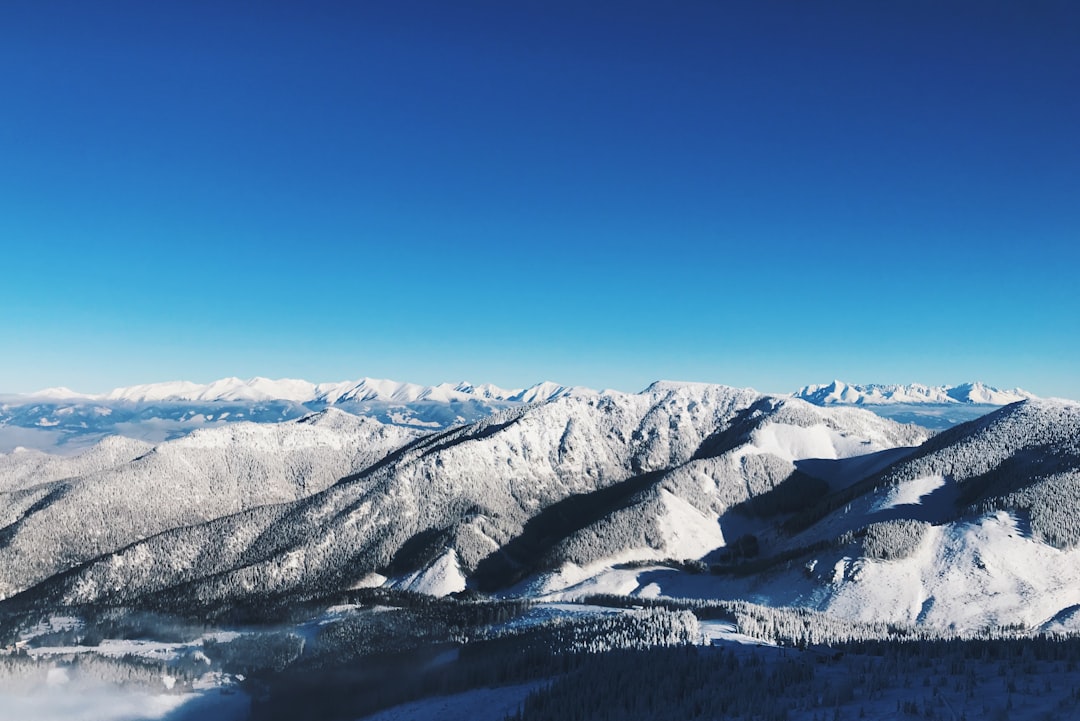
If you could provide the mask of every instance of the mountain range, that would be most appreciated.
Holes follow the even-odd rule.
[[[295,379],[272,380],[258,377],[247,380],[227,378],[203,385],[181,381],[123,387],[104,394],[83,394],[63,387],[49,388],[32,394],[0,396],[0,453],[22,447],[74,453],[112,434],[155,443],[184,436],[197,429],[239,422],[273,423],[297,419],[330,407],[390,424],[414,428],[438,429],[476,421],[504,409],[548,400],[572,393],[594,393],[545,381],[525,389],[503,389],[489,384],[475,385],[464,383],[429,386],[367,378],[356,381],[317,384]]]
[[[25,400],[92,401],[107,403],[282,401],[330,405],[368,401],[411,403],[426,401],[448,403],[481,400],[521,403],[541,402],[574,392],[596,393],[586,388],[564,386],[547,380],[527,388],[505,389],[491,384],[447,383],[431,386],[366,377],[356,381],[317,383],[296,379],[270,379],[257,376],[247,380],[231,377],[205,384],[177,381],[121,387],[104,394],[85,394],[63,387],[48,388],[22,396]],[[1023,389],[1003,390],[975,381],[952,386],[929,386],[921,384],[849,384],[837,379],[828,384],[804,386],[791,395],[818,405],[848,405],[906,403],[952,404],[957,403],[1003,405],[1037,397]]]
[[[88,604],[213,610],[270,598],[316,598],[349,588],[380,586],[440,595],[470,590],[533,598],[579,598],[598,593],[726,599],[825,610],[852,620],[914,623],[942,629],[975,630],[1008,623],[1043,629],[1076,629],[1080,623],[1080,550],[1080,403],[1040,400],[1019,401],[940,433],[896,422],[865,410],[722,386],[660,382],[639,393],[562,391],[541,402],[504,407],[475,422],[430,430],[390,425],[330,408],[277,424],[232,423],[156,444],[113,438],[71,458],[28,451],[0,456],[0,592],[5,610]]]
[[[950,404],[1003,405],[1035,398],[1035,395],[1021,389],[1003,390],[988,386],[980,382],[972,382],[951,386],[928,386],[920,384],[882,384],[852,385],[839,380],[835,380],[828,384],[804,386],[794,393],[795,397],[820,405]]]
[[[565,396],[597,396],[599,391],[545,382],[526,388],[506,389],[489,384],[447,383],[431,386],[367,378],[356,381],[317,383],[293,379],[274,380],[258,377],[247,380],[228,378],[204,384],[181,381],[123,387],[104,394],[84,394],[60,386],[25,395],[0,396],[0,453],[23,447],[73,453],[113,434],[155,443],[180,437],[197,429],[241,421],[271,423],[295,419],[331,407],[386,423],[419,429],[443,429],[480,420],[504,409],[553,400]],[[803,387],[791,395],[817,405],[859,405],[896,420],[941,429],[982,415],[996,407],[1035,396],[1022,390],[1004,391],[977,383],[936,387],[917,385],[851,385],[836,380],[832,384]]]
[[[365,378],[355,381],[317,383],[296,379],[270,379],[257,376],[247,380],[231,377],[204,384],[178,381],[121,387],[105,394],[83,394],[64,387],[49,388],[30,394],[28,398],[58,400],[147,403],[156,402],[195,402],[288,401],[329,405],[369,401],[411,403],[425,401],[448,403],[482,400],[527,403],[547,400],[569,392],[569,388],[550,382],[544,382],[522,389],[505,389],[489,384],[474,385],[466,382],[428,386],[388,380]]]

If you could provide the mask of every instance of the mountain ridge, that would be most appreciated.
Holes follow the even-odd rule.
[[[256,378],[225,378],[203,384],[177,381],[122,387],[102,394],[84,394],[65,387],[47,388],[30,395],[0,396],[0,454],[22,447],[66,454],[75,453],[112,434],[155,443],[181,437],[198,429],[245,421],[272,423],[291,420],[332,407],[384,423],[422,430],[438,430],[475,422],[508,408],[551,401],[563,397],[598,397],[623,391],[602,391],[545,381],[526,388],[505,389],[491,384],[445,383],[429,386],[375,378],[317,384],[305,380]],[[1022,390],[1002,391],[978,382],[936,387],[917,384],[853,386],[837,380],[830,384],[806,386],[794,393],[773,395],[797,398],[819,406],[859,406],[896,421],[941,430],[984,414],[995,407],[1035,396]],[[677,389],[683,393],[697,393],[720,384],[658,380],[638,394]]]
[[[503,388],[490,383],[474,384],[467,381],[429,385],[367,377],[353,381],[319,382],[290,378],[273,379],[256,376],[248,379],[229,377],[203,383],[180,380],[118,387],[106,393],[90,394],[59,386],[23,394],[6,394],[7,403],[52,400],[147,403],[152,402],[281,401],[334,404],[350,401],[415,402],[419,401],[450,402],[477,399],[521,403],[541,402],[572,393],[598,393],[588,387],[563,385],[552,381],[543,381],[524,388]],[[856,384],[834,379],[830,383],[805,385],[789,395],[819,405],[870,405],[904,403],[1005,405],[1039,397],[1021,388],[1001,389],[976,380],[950,385],[876,383]],[[641,391],[672,387],[692,388],[724,384],[658,379]]]
[[[154,607],[160,597],[195,614],[271,597],[310,598],[366,584],[439,595],[467,590],[549,599],[574,599],[598,592],[757,601],[817,609],[855,620],[898,622],[971,630],[1017,622],[1033,627],[1080,602],[1080,524],[1080,403],[1043,400],[1021,401],[942,433],[894,422],[855,405],[817,406],[801,399],[715,385],[658,383],[641,393],[569,394],[544,403],[507,407],[471,424],[433,431],[408,431],[330,408],[296,421],[277,424],[237,424],[204,430],[151,448],[115,440],[76,461],[28,455],[6,458],[11,477],[0,496],[1,608],[104,603]],[[993,604],[980,607],[975,599],[1000,588]]]
[[[953,404],[1002,405],[1038,398],[1033,394],[1020,388],[1004,390],[976,381],[952,385],[930,386],[918,383],[906,384],[851,384],[838,380],[825,384],[804,386],[791,395],[819,405],[876,405],[899,404]]]
[[[275,379],[256,376],[249,379],[228,377],[201,384],[183,380],[118,387],[106,393],[90,394],[79,392],[63,386],[52,387],[26,394],[17,394],[14,398],[62,400],[149,402],[178,401],[267,401],[284,400],[302,403],[321,402],[330,405],[345,401],[382,401],[413,402],[427,400],[447,402],[475,399],[521,402],[539,402],[576,390],[585,390],[545,381],[524,388],[506,389],[490,384],[473,384],[466,381],[426,386],[414,383],[364,377],[354,381],[326,382],[316,383],[302,379],[285,378]]]
[[[752,487],[766,493],[794,472],[793,460],[806,456],[839,457],[921,442],[930,434],[856,409],[821,409],[796,399],[772,398],[744,389],[710,386],[697,388],[657,388],[648,393],[566,397],[543,404],[508,409],[477,423],[420,437],[384,455],[384,459],[307,496],[255,509],[223,508],[225,515],[151,536],[138,528],[110,551],[97,546],[79,554],[85,565],[52,591],[72,601],[148,598],[167,587],[190,599],[230,599],[257,593],[303,592],[351,585],[368,573],[421,579],[429,567],[446,571],[447,551],[468,578],[483,570],[494,586],[567,559],[586,564],[613,551],[651,558],[702,554],[725,542],[711,517],[746,498]],[[228,440],[227,427],[165,444],[150,456],[207,445],[210,438]],[[699,458],[699,450],[717,433],[735,433],[737,454]],[[35,531],[23,523],[21,549],[42,545],[36,539],[61,526],[41,519]],[[75,501],[71,495],[33,513],[55,515]],[[174,492],[186,497],[203,486],[194,476]],[[208,556],[207,539],[221,539],[219,552]],[[761,420],[750,426],[734,422],[745,415]],[[85,546],[79,533],[72,533],[70,543]],[[129,502],[108,492],[112,504]],[[14,577],[8,593],[20,590]]]

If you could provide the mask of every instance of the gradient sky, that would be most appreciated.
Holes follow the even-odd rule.
[[[659,2],[409,2],[66,2],[7,0],[0,10],[0,391],[21,392],[59,384],[90,392],[143,382],[258,375],[327,381],[372,376],[427,383],[463,379],[519,387],[540,379],[635,391],[656,378],[711,381],[780,392],[838,377],[853,382],[989,383],[1080,399],[1080,2],[1024,2]]]

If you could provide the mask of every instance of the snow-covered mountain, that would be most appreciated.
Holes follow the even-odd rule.
[[[254,507],[294,500],[319,492],[344,477],[367,468],[418,435],[413,431],[330,409],[295,421],[276,424],[238,423],[219,428],[199,430],[183,438],[156,446],[112,436],[74,458],[25,450],[0,456],[0,596],[5,596],[80,562],[176,527],[197,524]]]
[[[365,378],[355,381],[316,383],[298,379],[270,379],[257,376],[246,380],[230,377],[203,384],[178,381],[122,387],[103,394],[84,394],[62,387],[50,388],[26,395],[26,399],[96,401],[102,402],[119,401],[135,403],[186,402],[289,401],[303,404],[314,403],[332,405],[349,401],[373,401],[407,403],[426,401],[449,403],[480,399],[513,402],[540,402],[568,393],[572,389],[547,381],[524,389],[504,389],[490,384],[474,385],[466,382],[428,386],[382,379]]]
[[[432,386],[368,378],[355,381],[316,384],[304,380],[255,378],[247,380],[228,378],[204,384],[181,381],[123,387],[104,394],[84,394],[62,387],[46,389],[29,395],[0,397],[0,453],[22,447],[75,453],[113,433],[154,443],[183,436],[197,429],[237,422],[274,423],[298,418],[331,407],[391,424],[415,428],[436,429],[474,422],[506,408],[547,401],[568,394],[589,394],[593,391],[546,382],[522,389],[504,389],[490,384],[448,383]]]
[[[242,576],[257,579],[240,585],[265,591],[331,583],[354,584],[370,572],[415,572],[427,566],[432,549],[451,548],[466,564],[474,565],[515,536],[536,512],[570,495],[590,492],[690,456],[714,427],[757,398],[756,392],[718,389],[709,394],[685,393],[571,395],[538,405],[510,408],[480,422],[449,431],[431,433],[371,464],[366,471],[299,502],[280,503],[199,525],[188,525],[146,540],[90,566],[73,592],[87,598],[114,587],[111,579],[102,587],[95,578],[123,576],[127,594],[133,597],[165,584],[209,584],[208,597],[234,596],[233,583]],[[208,538],[221,539],[212,560],[205,555]],[[229,429],[202,432],[202,438],[216,437]],[[189,442],[185,439],[163,444],[162,449]]]
[[[1033,399],[1035,395],[1021,389],[1001,390],[976,381],[952,386],[928,386],[920,384],[878,384],[856,385],[835,380],[828,384],[804,386],[792,395],[817,405],[947,404],[974,404],[1002,406],[1024,400]]]
[[[177,381],[121,387],[104,394],[84,394],[65,387],[49,388],[22,396],[8,396],[8,404],[54,401],[126,402],[131,403],[287,401],[298,403],[333,405],[353,401],[412,403],[427,401],[446,403],[480,400],[526,403],[542,402],[568,394],[587,390],[545,381],[526,388],[506,389],[489,384],[476,385],[466,382],[428,386],[383,379],[363,378],[357,381],[314,383],[299,379],[272,379],[257,377],[246,380],[230,377],[203,384]],[[961,403],[1003,405],[1037,397],[1023,389],[1001,390],[976,381],[952,386],[930,386],[919,384],[849,384],[837,379],[827,384],[804,386],[791,395],[818,405],[849,404],[929,403],[936,404]],[[710,384],[678,383],[682,386],[705,386]]]
[[[1023,389],[1002,390],[977,382],[948,386],[881,384],[855,385],[836,380],[829,384],[805,386],[792,395],[818,405],[829,406],[852,405],[866,408],[879,415],[905,423],[916,423],[932,429],[943,430],[984,415],[1001,406],[1037,397]]]
[[[358,586],[380,585],[441,595],[469,588],[526,596],[575,597],[601,592],[700,597],[808,607],[863,621],[898,621],[967,630],[1008,623],[1072,629],[1080,598],[1080,493],[1080,403],[1034,400],[1018,402],[936,435],[918,426],[900,424],[851,404],[814,405],[801,399],[715,385],[659,382],[639,393],[569,391],[536,403],[508,405],[473,423],[431,430],[391,426],[329,408],[299,420],[273,424],[235,423],[155,445],[113,438],[78,456],[66,458],[26,451],[0,456],[0,591],[9,605],[107,603],[153,606],[161,599],[187,609],[251,602],[264,596],[311,598]]]
[[[538,588],[567,598],[598,591],[671,596],[752,600],[778,606],[803,606],[855,620],[922,624],[940,631],[973,632],[1013,624],[1034,630],[1080,631],[1080,491],[1080,403],[1055,401],[1031,401],[1014,404],[933,437],[914,450],[878,453],[835,460],[807,459],[794,464],[819,486],[795,475],[777,486],[781,497],[764,501],[777,492],[761,494],[753,502],[719,515],[717,521],[728,543],[710,557],[715,575],[689,575],[669,568],[625,569],[612,564],[548,575]],[[752,554],[730,541],[734,533],[752,533]],[[790,503],[777,505],[788,494]]]
[[[0,453],[23,447],[73,454],[113,434],[155,443],[178,438],[198,429],[238,422],[274,423],[298,418],[331,407],[393,425],[433,430],[476,422],[502,410],[569,396],[593,396],[598,392],[545,381],[522,389],[505,389],[489,384],[447,383],[431,386],[368,378],[357,381],[318,383],[295,379],[227,378],[204,384],[179,381],[118,388],[103,394],[84,394],[60,386],[21,396],[0,396]],[[989,412],[995,407],[1034,396],[1022,390],[1002,391],[977,383],[948,387],[881,385],[855,386],[836,381],[828,385],[804,387],[792,395],[817,405],[859,405],[887,418],[941,430]],[[683,388],[708,385],[680,383]]]
[[[237,512],[234,505],[205,523],[185,523],[154,536],[141,529],[126,531],[133,545],[112,539],[117,548],[47,582],[32,594],[69,602],[145,602],[167,589],[174,602],[227,602],[265,593],[319,593],[385,577],[416,590],[460,591],[467,584],[495,588],[548,571],[622,560],[701,557],[725,545],[726,531],[716,519],[756,494],[767,494],[793,476],[800,458],[835,459],[913,446],[929,437],[925,430],[888,421],[858,409],[820,409],[799,400],[768,398],[750,390],[700,385],[656,384],[640,394],[614,393],[567,395],[545,403],[506,410],[478,423],[417,438],[353,475],[314,494]],[[218,429],[162,445],[147,457],[173,454],[195,440],[219,443],[227,429]],[[172,494],[187,499],[205,492],[202,479],[179,476],[172,484]],[[70,500],[61,495],[29,515],[60,514],[65,507],[85,508],[89,499]],[[47,528],[61,525],[44,519],[19,547],[40,547]],[[144,469],[135,461],[120,475],[140,477]],[[12,568],[38,568],[28,556]],[[111,481],[98,492],[115,499]],[[130,478],[122,483],[127,490],[141,486]],[[31,531],[26,523],[15,529],[15,536]],[[48,557],[71,560],[70,554],[52,553]],[[129,496],[122,503],[145,505]]]

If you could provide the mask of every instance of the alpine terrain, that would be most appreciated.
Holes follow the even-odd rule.
[[[793,677],[772,704],[817,715],[826,696],[810,692],[833,672],[814,670],[813,658],[849,651],[853,659],[871,659],[886,647],[901,676],[878,682],[870,660],[860,681],[829,701],[836,709],[901,704],[904,673],[916,674],[926,649],[900,643],[941,644],[935,658],[988,658],[978,644],[1011,644],[1034,659],[1080,657],[1074,638],[1080,625],[1080,404],[983,387],[809,386],[788,397],[717,385],[657,382],[638,394],[545,385],[513,392],[486,387],[336,386],[254,381],[218,387],[144,387],[81,400],[63,390],[63,405],[5,406],[7,413],[109,416],[104,410],[207,403],[251,410],[291,402],[297,418],[211,424],[156,443],[112,434],[73,455],[21,449],[0,456],[0,631],[10,652],[0,657],[0,677],[45,683],[57,673],[112,688],[125,677],[140,690],[227,717],[294,718],[319,695],[318,718],[351,718],[446,692],[471,715],[475,698],[487,698],[503,714],[543,719],[579,679],[630,678],[639,653],[708,681],[712,660],[754,688],[753,663]],[[867,407],[923,403],[981,407],[986,414],[940,431],[883,417]],[[926,696],[928,707],[974,703],[962,686]],[[809,648],[810,671],[768,649]],[[1067,696],[1031,692],[1032,708],[1073,703]],[[507,684],[504,697],[469,696],[486,684]],[[671,707],[673,716],[694,716],[685,693]],[[745,650],[690,662],[715,645]],[[703,710],[716,702],[718,690],[698,699]],[[736,716],[749,695],[728,700]]]
[[[64,387],[50,388],[26,395],[0,395],[0,454],[21,447],[74,455],[108,436],[119,435],[153,443],[179,438],[195,430],[240,422],[275,423],[299,418],[331,407],[388,424],[423,430],[436,430],[481,420],[498,411],[551,400],[575,392],[589,392],[547,381],[526,388],[506,389],[489,384],[445,383],[433,386],[368,378],[357,381],[314,383],[305,380],[254,378],[225,378],[205,384],[179,381],[123,387],[101,394],[84,394]],[[886,417],[940,429],[983,415],[998,407],[1035,396],[1022,390],[1004,391],[976,382],[956,386],[890,385],[853,386],[837,380],[830,384],[805,386],[791,395],[817,405],[859,405]]]

